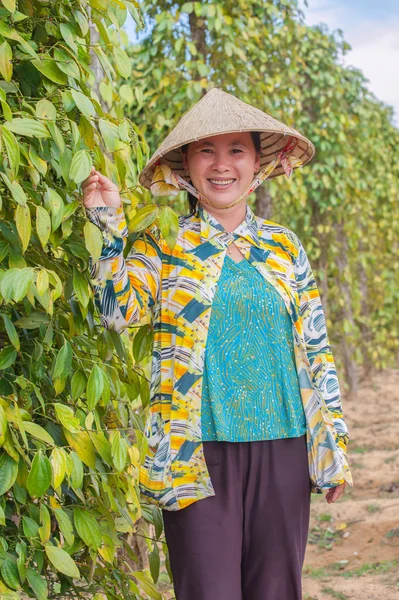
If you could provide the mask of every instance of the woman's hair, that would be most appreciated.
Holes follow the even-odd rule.
[[[261,153],[261,143],[260,132],[255,132],[251,131],[250,133],[256,152]],[[194,195],[187,191],[190,211],[190,215],[196,211],[198,199]],[[186,144],[181,147],[183,153],[186,154],[188,150],[188,144]]]

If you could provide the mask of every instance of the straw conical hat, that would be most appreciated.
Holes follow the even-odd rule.
[[[154,173],[155,166],[158,161],[166,164],[176,173],[188,181],[182,161],[181,146],[188,143],[210,136],[243,131],[261,131],[261,151],[260,169],[262,169],[275,158],[277,152],[285,147],[290,137],[295,139],[297,143],[291,154],[300,159],[303,165],[309,162],[315,154],[315,148],[309,140],[294,129],[285,125],[262,111],[217,88],[213,88],[184,115],[152,156],[141,173],[139,178],[140,184],[149,189]],[[283,166],[279,164],[269,178],[275,177],[284,173]]]

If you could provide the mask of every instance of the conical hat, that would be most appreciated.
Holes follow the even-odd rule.
[[[285,147],[290,138],[294,138],[296,145],[290,154],[300,159],[303,166],[314,157],[315,149],[312,143],[305,137],[294,129],[285,125],[262,111],[217,88],[213,88],[198,101],[181,119],[155,152],[139,176],[140,184],[149,190],[153,178],[155,166],[159,161],[168,165],[171,169],[185,180],[189,181],[182,163],[181,146],[188,143],[207,137],[228,133],[246,131],[261,131],[261,151],[260,170],[276,158],[276,153]],[[275,177],[284,173],[283,165],[279,164],[269,178]]]

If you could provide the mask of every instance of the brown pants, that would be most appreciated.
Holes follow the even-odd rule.
[[[302,600],[302,570],[308,537],[311,489],[305,435],[300,437],[252,442],[204,442],[205,457],[216,495],[200,500],[179,511],[163,511],[164,525],[174,583],[176,600]]]

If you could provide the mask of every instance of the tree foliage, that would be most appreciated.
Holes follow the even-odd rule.
[[[137,176],[149,152],[138,127],[122,114],[113,116],[93,90],[95,79],[90,65],[96,56],[104,72],[104,85],[131,74],[131,63],[123,47],[127,36],[120,30],[129,11],[140,22],[136,3],[118,0],[61,0],[52,3],[35,0],[3,0],[0,14],[0,101],[3,117],[0,124],[0,480],[0,592],[3,598],[35,597],[42,600],[69,596],[103,598],[161,598],[154,585],[159,573],[159,511],[139,504],[138,467],[147,447],[143,432],[148,402],[148,376],[149,336],[121,337],[114,331],[103,331],[95,309],[88,276],[89,257],[100,255],[102,241],[97,228],[86,220],[78,185],[89,175],[92,164],[119,184],[128,217],[135,216]],[[156,540],[146,540],[152,555],[151,570],[135,570],[133,578],[126,559],[136,564],[137,558],[126,541],[126,534],[136,531],[142,516],[156,525]],[[90,39],[94,28],[98,41]]]
[[[258,0],[189,2],[147,0],[144,4],[148,20],[146,32],[140,36],[140,42],[129,47],[133,63],[132,76],[137,83],[135,90],[128,96],[123,88],[125,110],[146,133],[146,138],[152,150],[187,109],[208,89],[217,86],[262,109],[308,136],[316,145],[316,157],[302,172],[298,170],[289,182],[280,177],[257,188],[255,211],[296,231],[308,250],[321,291],[339,369],[350,390],[356,392],[358,365],[365,371],[395,365],[399,344],[399,323],[395,307],[399,291],[397,210],[398,184],[398,130],[392,123],[392,110],[381,103],[368,91],[366,79],[357,69],[343,66],[343,58],[349,47],[339,32],[330,33],[325,26],[307,27],[296,2],[277,0],[265,3]],[[187,210],[183,195],[174,204],[179,213]]]

